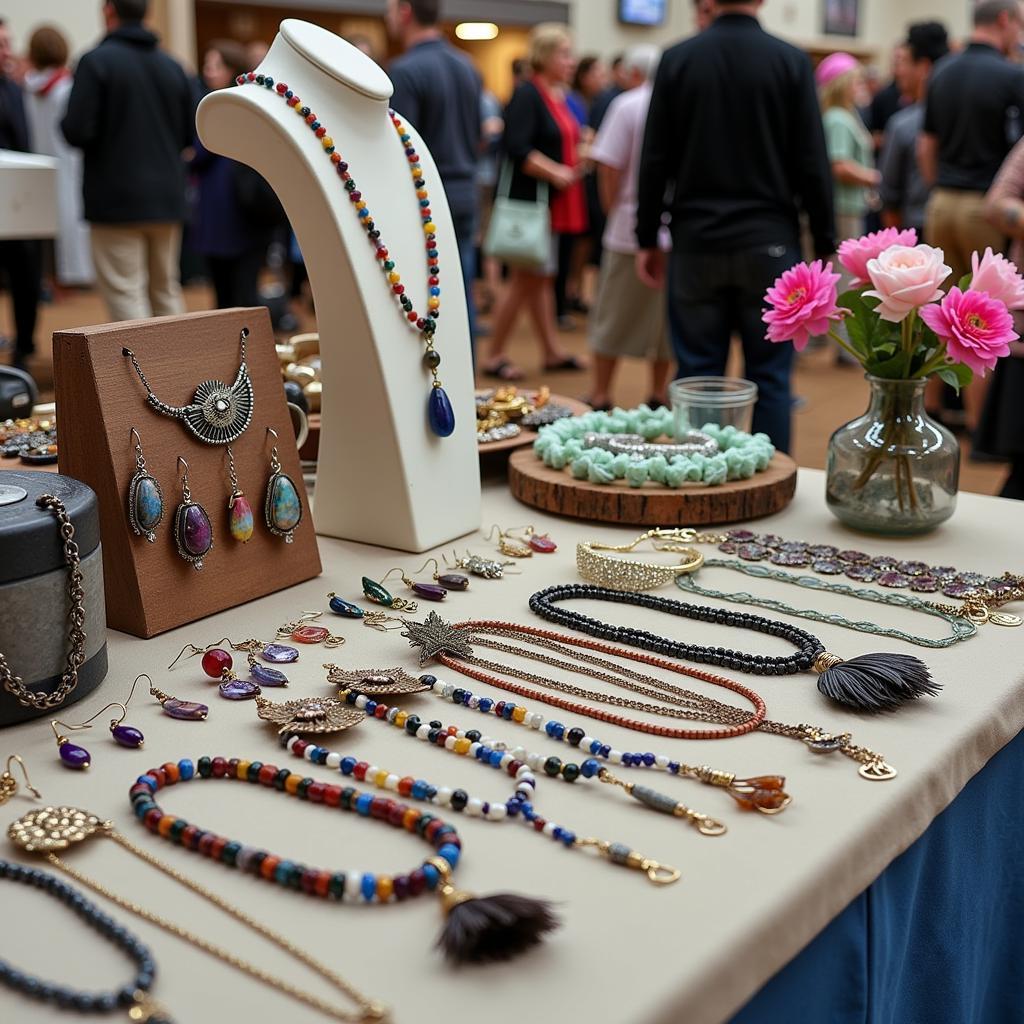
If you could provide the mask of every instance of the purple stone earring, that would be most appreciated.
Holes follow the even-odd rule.
[[[71,731],[91,728],[91,722],[110,708],[116,707],[121,709],[121,714],[116,718],[110,720],[108,727],[114,741],[119,745],[128,749],[141,749],[144,742],[144,735],[140,730],[132,726],[123,724],[127,713],[127,707],[139,679],[149,676],[139,676],[133,683],[128,699],[125,703],[113,702],[107,704],[83,723],[70,725],[57,720],[51,721],[61,761],[66,767],[77,770],[87,769],[91,763],[91,756],[85,748],[73,743],[58,731],[58,726]]]
[[[188,478],[189,467],[185,459],[179,456],[177,461],[184,469],[182,484],[182,500],[177,507],[174,520],[174,538],[179,555],[198,571],[203,568],[203,558],[213,546],[213,533],[211,521],[203,506],[192,501]]]

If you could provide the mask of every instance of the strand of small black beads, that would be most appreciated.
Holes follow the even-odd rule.
[[[821,641],[805,630],[789,624],[744,612],[691,604],[650,594],[625,592],[596,585],[557,585],[533,594],[529,602],[531,610],[540,617],[579,632],[653,653],[682,660],[718,666],[759,675],[790,675],[811,669],[825,648]],[[790,656],[777,657],[676,641],[646,630],[614,625],[559,606],[562,601],[594,600],[627,604],[694,620],[750,630],[777,637],[794,645],[798,650]]]
[[[42,980],[17,969],[5,960],[0,960],[0,983],[33,999],[83,1013],[111,1013],[140,1003],[153,984],[156,971],[156,964],[148,948],[126,929],[101,910],[77,890],[56,876],[43,870],[0,860],[0,878],[18,882],[37,888],[65,904],[90,927],[123,951],[138,967],[132,982],[115,991],[104,993],[77,991],[65,986]],[[166,1016],[149,1016],[150,1024],[172,1024]],[[8,938],[12,937],[10,929],[5,929]]]
[[[438,887],[442,883],[441,874],[434,862],[440,857],[453,873],[460,858],[461,842],[453,826],[432,815],[385,797],[377,797],[348,786],[329,785],[263,762],[203,756],[194,763],[187,759],[163,764],[139,777],[128,793],[136,816],[153,834],[223,864],[290,889],[327,899],[366,902],[400,901]],[[234,779],[271,788],[306,801],[384,821],[421,837],[433,846],[437,854],[407,874],[395,876],[357,871],[331,871],[312,868],[208,831],[161,810],[153,795],[165,786],[194,779]],[[297,742],[299,757],[307,743],[301,740]]]

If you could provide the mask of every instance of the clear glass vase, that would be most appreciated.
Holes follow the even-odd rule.
[[[959,444],[947,429],[927,416],[924,406],[925,380],[893,380],[878,378],[869,374],[870,402],[867,412],[836,430],[830,439],[827,458],[826,502],[831,511],[849,527],[877,534],[924,534],[950,517],[955,509],[959,472]]]

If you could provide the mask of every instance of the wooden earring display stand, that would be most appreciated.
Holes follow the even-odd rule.
[[[147,638],[320,575],[321,565],[292,427],[285,401],[268,312],[259,308],[226,310],[86,327],[54,334],[54,374],[59,423],[59,471],[87,483],[99,497],[108,626]],[[172,406],[188,405],[201,381],[215,379],[231,384],[240,364],[240,330],[248,326],[247,363],[255,398],[252,422],[232,446],[240,488],[254,509],[254,536],[244,545],[230,536],[228,502],[231,492],[226,446],[200,442],[181,421],[157,413],[146,403],[146,391],[122,348],[134,351],[157,398]],[[159,482],[164,498],[164,516],[153,544],[131,532],[127,514],[127,491],[136,467],[131,427],[138,429],[148,470]],[[267,530],[263,510],[273,440],[266,428],[275,429],[282,470],[294,481],[303,501],[303,516],[290,545]],[[174,540],[174,512],[182,497],[182,474],[177,462],[179,454],[188,462],[191,499],[206,509],[213,528],[214,543],[200,572],[179,556]]]

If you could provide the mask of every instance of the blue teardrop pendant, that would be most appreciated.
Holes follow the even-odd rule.
[[[357,605],[341,598],[332,592],[328,595],[330,610],[336,614],[349,618],[358,619],[363,618],[365,614],[364,610]]]
[[[440,437],[449,437],[455,429],[455,417],[451,403],[445,391],[439,384],[435,384],[432,388],[428,401],[428,416],[430,427],[434,434]]]

